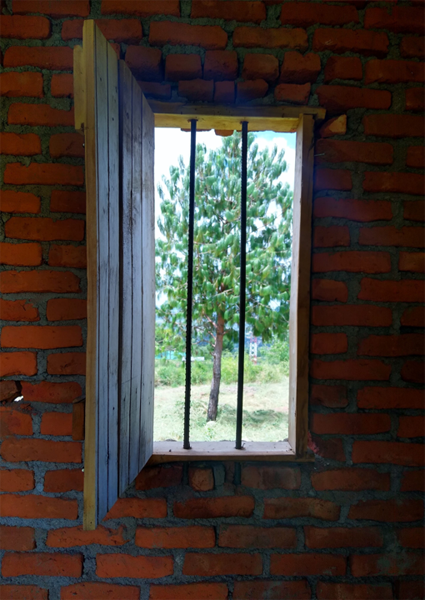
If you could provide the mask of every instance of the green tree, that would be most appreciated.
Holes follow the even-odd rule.
[[[220,149],[207,152],[205,145],[198,144],[196,150],[195,229],[194,235],[193,326],[194,352],[208,342],[213,359],[213,371],[207,420],[216,420],[220,386],[223,345],[236,342],[239,310],[241,159],[241,137],[239,133],[223,138]],[[278,179],[287,168],[283,151],[278,152],[277,148],[260,150],[253,134],[248,134],[247,218],[247,259],[246,320],[255,335],[261,335],[264,341],[285,335],[289,321],[290,266],[291,247],[292,191]],[[162,325],[174,338],[176,346],[181,348],[185,333],[185,320],[187,300],[187,261],[189,194],[189,169],[180,157],[178,166],[170,167],[170,178],[163,178],[163,185],[158,187],[161,201],[161,214],[157,220],[161,235],[156,242],[157,272],[157,289],[160,299],[158,311]]]

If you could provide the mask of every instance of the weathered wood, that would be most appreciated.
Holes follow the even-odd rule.
[[[72,439],[76,441],[84,440],[85,430],[85,397],[81,397],[73,401],[72,412]]]
[[[85,64],[83,50],[82,46],[75,46],[73,50],[73,70],[74,92],[74,113],[75,129],[81,133],[84,133],[84,126],[86,118],[85,113],[86,83],[84,69]]]
[[[289,394],[289,429],[288,440],[297,456],[304,456],[307,450],[308,424],[308,398],[309,386],[308,382],[309,352],[309,330],[311,259],[311,235],[314,147],[314,120],[312,115],[302,115],[297,131],[295,177],[293,208],[293,230],[290,311],[290,333],[289,337],[290,359]]]

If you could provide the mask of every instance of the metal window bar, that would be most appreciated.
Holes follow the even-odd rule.
[[[241,235],[240,258],[240,297],[238,371],[236,432],[236,449],[242,449],[243,392],[244,371],[245,335],[246,289],[246,228],[247,206],[247,161],[248,139],[248,121],[242,121],[242,153],[241,176]],[[192,324],[193,286],[193,260],[194,236],[195,181],[196,137],[197,122],[194,118],[191,123],[190,183],[189,198],[188,262],[187,301],[186,336],[185,402],[184,415],[184,436],[183,449],[190,449],[190,404],[191,382],[191,346]]]

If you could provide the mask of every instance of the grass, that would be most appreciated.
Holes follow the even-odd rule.
[[[243,441],[268,441],[272,442],[284,440],[288,432],[288,401],[289,389],[287,376],[279,374],[278,381],[265,382],[261,381],[244,384]],[[217,422],[206,422],[206,418],[210,387],[210,384],[191,385],[191,406],[190,437],[191,441],[218,441],[235,439],[236,415],[236,401],[237,387],[236,383],[221,383]],[[184,386],[172,387],[158,385],[155,389],[154,435],[155,441],[172,440],[182,441],[183,433],[184,395]]]

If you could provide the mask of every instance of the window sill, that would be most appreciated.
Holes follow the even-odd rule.
[[[154,442],[153,449],[153,453],[147,465],[151,465],[168,462],[183,461],[207,461],[211,460],[254,461],[275,461],[298,462],[310,462],[314,461],[314,454],[308,452],[306,455],[297,457],[288,442],[246,442],[241,450],[235,449],[234,442],[220,441],[222,442],[193,442],[190,450],[183,449],[182,442]]]

